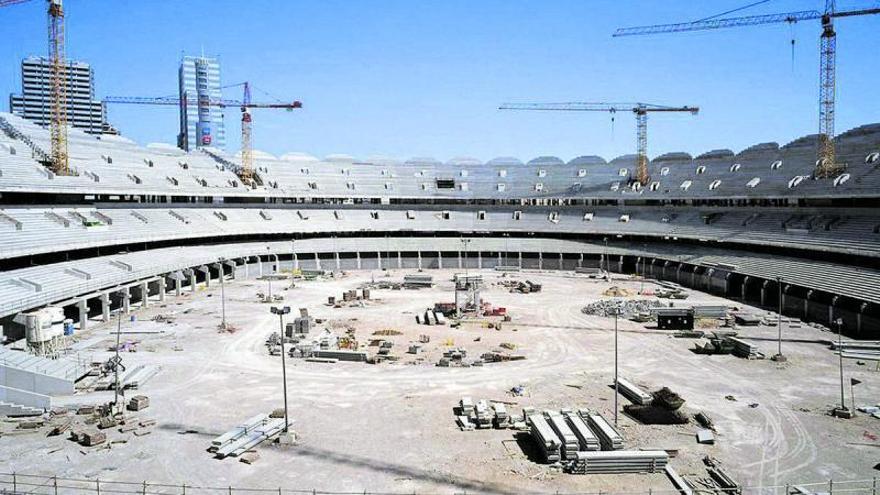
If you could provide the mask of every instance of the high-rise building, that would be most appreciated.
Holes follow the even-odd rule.
[[[68,125],[91,134],[118,133],[115,129],[106,122],[106,111],[102,102],[94,100],[94,76],[92,68],[88,63],[77,61],[68,61],[66,71],[66,96],[64,106],[66,110]],[[44,57],[30,57],[23,60],[21,64],[22,94],[10,94],[10,112],[43,126],[49,126],[53,112],[52,97],[52,69],[49,59]]]
[[[220,70],[219,61],[215,58],[184,56],[179,69],[180,133],[178,137],[178,146],[187,151],[206,146],[221,148],[225,146],[225,132],[222,108],[211,103],[221,101]]]

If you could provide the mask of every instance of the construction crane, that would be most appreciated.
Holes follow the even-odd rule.
[[[842,11],[836,11],[834,0],[826,0],[824,13],[813,10],[739,17],[725,18],[712,17],[693,22],[621,28],[615,31],[613,37],[695,31],[778,23],[794,24],[800,21],[820,19],[822,27],[820,53],[819,129],[816,167],[814,175],[819,178],[828,178],[837,176],[846,166],[836,162],[834,132],[836,85],[835,81],[836,35],[833,22],[835,18],[880,14],[880,8],[870,8]],[[764,2],[757,2],[746,7],[759,4]]]
[[[224,99],[208,100],[207,105],[221,108],[234,107],[239,107],[241,112],[241,166],[239,171],[239,176],[244,184],[251,186],[254,184],[254,174],[252,140],[252,127],[253,119],[251,113],[252,108],[284,109],[290,111],[301,108],[303,104],[299,101],[285,102],[253,102],[251,98],[251,85],[247,82],[229,86],[230,87],[243,86],[243,96],[241,100]],[[176,106],[187,107],[187,94],[185,93],[183,98],[171,97],[129,97],[113,96],[107,97],[102,100],[104,104],[131,104]]]
[[[65,58],[64,10],[61,0],[47,0],[48,8],[48,49],[51,74],[51,112],[50,125],[51,159],[50,167],[56,175],[70,175],[67,141],[67,66]],[[31,0],[0,0],[0,7],[27,2]]]
[[[647,151],[647,121],[648,113],[659,112],[686,112],[694,115],[699,112],[699,108],[690,106],[673,107],[644,103],[614,103],[592,102],[564,102],[562,103],[505,103],[498,107],[502,110],[558,111],[608,112],[615,115],[618,111],[632,112],[636,116],[637,132],[637,160],[634,181],[643,186],[647,185],[649,178],[647,167],[648,162]]]

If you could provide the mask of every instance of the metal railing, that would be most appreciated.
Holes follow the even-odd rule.
[[[181,483],[157,483],[145,481],[126,481],[72,478],[15,473],[0,473],[0,494],[5,495],[127,494],[138,495],[197,495],[300,494],[323,495],[427,495],[439,492],[425,491],[390,492],[365,490],[357,491],[330,491],[304,488],[215,486]],[[830,480],[817,482],[776,485],[744,486],[733,489],[723,489],[693,488],[694,493],[742,495],[789,495],[821,493],[830,495],[837,494],[878,495],[880,480],[875,477],[870,479],[848,480]],[[579,495],[671,495],[684,493],[676,488],[658,490],[628,491],[611,492],[607,491],[575,492]],[[522,491],[518,493],[565,495],[576,493],[555,490],[544,492]],[[462,495],[470,492],[463,490],[443,493]],[[482,492],[481,488],[475,488],[473,492]],[[504,493],[511,489],[497,489]],[[490,485],[485,490],[494,491]]]

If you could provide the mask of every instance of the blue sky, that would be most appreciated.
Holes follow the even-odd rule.
[[[646,37],[611,38],[616,27],[694,20],[746,4],[747,0],[680,1],[636,0],[361,1],[121,0],[67,0],[67,57],[90,61],[96,73],[98,98],[108,95],[162,96],[176,94],[177,65],[182,53],[216,55],[221,59],[224,85],[246,80],[281,99],[302,99],[305,109],[294,112],[254,110],[254,147],[276,154],[294,150],[316,154],[345,153],[360,157],[382,154],[395,157],[430,156],[443,160],[456,156],[472,156],[485,160],[501,155],[527,158],[549,154],[569,159],[586,153],[610,157],[635,151],[634,119],[619,113],[613,127],[607,114],[598,113],[503,112],[496,109],[502,101],[643,101],[662,104],[701,106],[701,115],[653,115],[649,122],[649,155],[681,150],[695,154],[717,148],[740,149],[762,141],[786,142],[818,130],[818,22]],[[838,132],[880,119],[880,92],[877,85],[879,16],[838,20]],[[0,9],[0,91],[4,96],[3,111],[8,111],[7,94],[20,91],[19,59],[46,52],[44,1],[36,0]],[[178,120],[173,107],[111,106],[109,120],[127,136],[139,142],[174,142]],[[820,0],[775,0],[744,13],[753,14],[823,8]],[[230,150],[239,146],[237,112],[231,109],[226,116]],[[839,0],[838,8],[879,5],[878,0]],[[796,39],[793,61],[790,39]]]

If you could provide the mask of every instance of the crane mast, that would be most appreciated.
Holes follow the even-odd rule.
[[[650,179],[648,172],[648,154],[647,125],[649,112],[686,112],[694,115],[699,112],[699,108],[691,106],[671,107],[645,103],[613,103],[591,102],[567,102],[565,103],[505,103],[499,106],[500,110],[567,111],[607,112],[613,114],[619,111],[630,111],[635,115],[637,132],[637,149],[636,168],[633,176],[635,182],[642,186],[646,186]]]
[[[821,19],[823,29],[820,42],[820,115],[818,143],[818,157],[816,167],[816,176],[823,178],[832,177],[840,173],[843,168],[836,160],[834,137],[836,82],[835,78],[836,66],[836,35],[833,24],[834,0],[826,0],[826,10]]]
[[[52,115],[50,129],[52,168],[55,173],[61,175],[69,175],[69,168],[67,142],[67,70],[64,49],[65,45],[64,22],[64,13],[62,0],[49,0],[48,14],[49,56],[51,71],[52,103]]]

